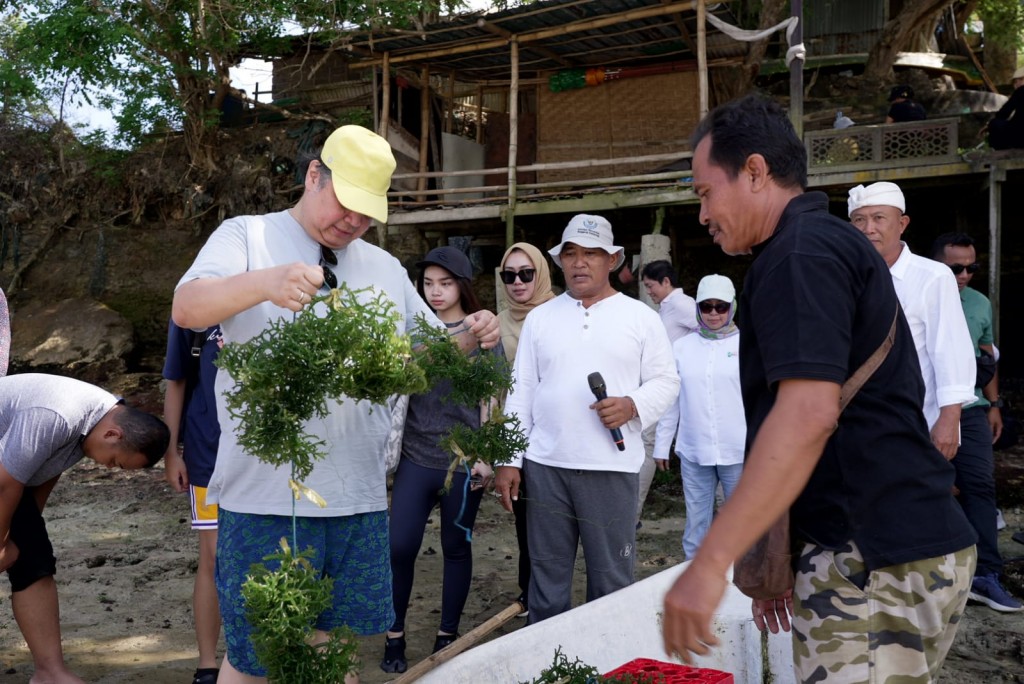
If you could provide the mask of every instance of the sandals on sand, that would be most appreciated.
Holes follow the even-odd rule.
[[[191,684],[216,684],[219,672],[218,668],[201,668],[196,670]]]

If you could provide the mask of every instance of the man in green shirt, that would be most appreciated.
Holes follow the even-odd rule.
[[[962,408],[960,424],[960,447],[952,462],[956,470],[956,486],[959,490],[958,499],[979,538],[977,568],[969,598],[1001,612],[1016,612],[1024,610],[1024,606],[1003,588],[999,579],[1003,564],[998,547],[996,502],[992,443],[998,440],[1002,430],[1001,405],[998,389],[998,376],[994,375],[985,386],[976,389],[977,401]],[[933,244],[933,258],[949,266],[955,275],[963,308],[974,347],[975,357],[980,356],[982,350],[994,357],[993,315],[990,301],[986,296],[968,286],[974,274],[980,268],[973,239],[964,233],[946,233],[938,237]]]

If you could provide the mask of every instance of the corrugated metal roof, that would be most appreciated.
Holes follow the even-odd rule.
[[[353,33],[346,37],[355,66],[379,63],[384,53],[389,53],[392,65],[430,65],[432,70],[456,71],[460,81],[508,80],[511,64],[509,37],[515,35],[520,45],[520,73],[600,67],[633,67],[668,62],[696,60],[697,18],[694,2],[667,0],[544,0],[491,14],[476,13],[458,16],[440,23],[427,26],[420,32]],[[729,38],[707,25],[707,52],[709,61],[745,55],[746,46]],[[731,24],[736,22],[724,3],[710,6],[709,10]]]

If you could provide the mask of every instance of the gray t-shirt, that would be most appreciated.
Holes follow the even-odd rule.
[[[38,486],[54,478],[83,458],[82,442],[85,436],[119,400],[111,394],[91,384],[60,376],[28,373],[0,378],[0,462],[13,478],[26,486]]]
[[[458,422],[475,430],[481,427],[481,410],[479,405],[470,406],[454,404],[448,397],[452,384],[447,380],[441,380],[426,393],[411,395],[404,430],[401,455],[415,464],[432,469],[447,470],[450,466],[453,455],[439,446],[439,442]],[[487,353],[505,356],[501,343]],[[457,328],[463,325],[461,321],[446,327]],[[476,355],[480,351],[474,350],[471,355]]]

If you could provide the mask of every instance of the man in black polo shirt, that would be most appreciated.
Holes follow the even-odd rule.
[[[826,195],[806,192],[806,152],[780,106],[752,95],[714,110],[694,132],[693,187],[701,201],[701,221],[726,254],[755,253],[739,302],[740,371],[748,431],[748,455],[739,485],[716,519],[692,563],[666,595],[663,629],[666,649],[686,659],[716,643],[709,621],[726,588],[728,567],[788,508],[799,558],[794,589],[773,601],[754,601],[755,623],[774,632],[793,626],[794,664],[797,681],[932,681],[948,651],[966,601],[975,564],[974,532],[951,496],[954,469],[932,445],[922,410],[924,387],[912,337],[898,303],[886,265],[867,239],[851,225],[829,214]],[[896,341],[888,356],[840,416],[840,385],[875,352],[897,315]]]

